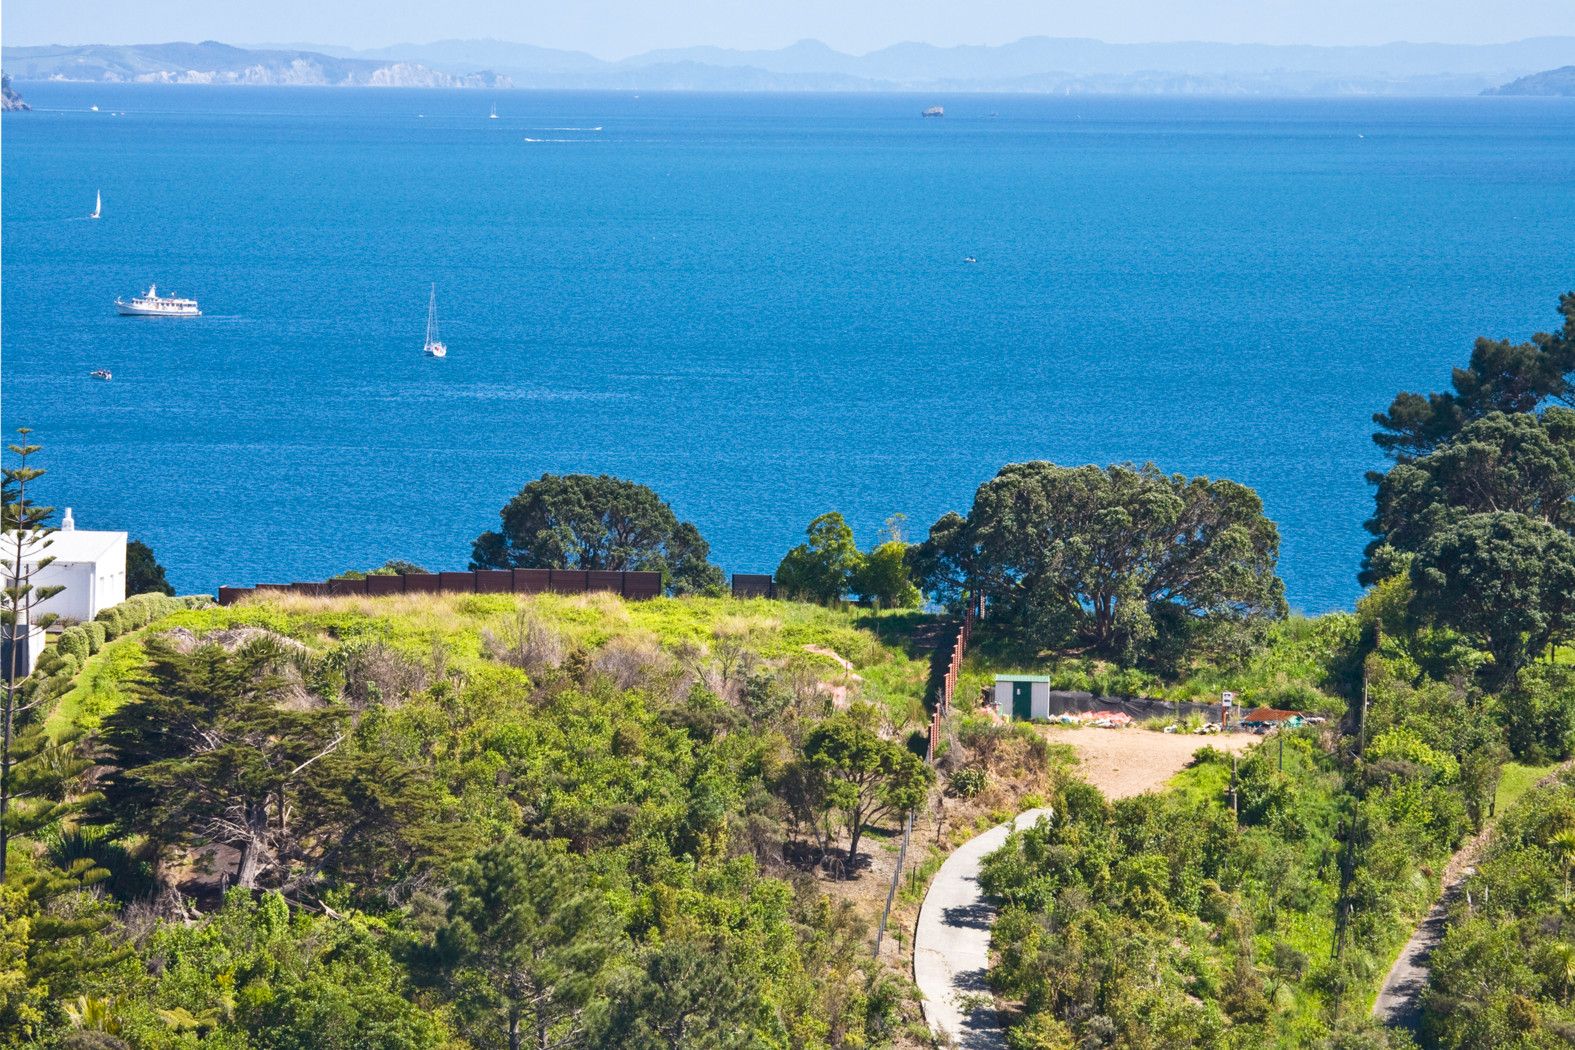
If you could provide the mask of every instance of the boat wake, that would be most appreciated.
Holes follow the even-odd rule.
[[[597,126],[593,127],[548,127],[530,130],[536,130],[550,132],[600,132],[604,130],[602,126]]]
[[[525,137],[523,141],[529,143],[583,143],[597,141],[595,140],[580,138],[539,138]]]

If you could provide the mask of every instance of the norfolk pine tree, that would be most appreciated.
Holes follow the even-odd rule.
[[[0,714],[0,818],[0,883],[4,882],[7,870],[7,856],[12,827],[12,788],[13,742],[17,716],[43,700],[24,701],[18,688],[19,650],[17,632],[22,630],[24,638],[34,627],[45,628],[56,619],[53,614],[35,617],[34,610],[63,589],[59,586],[37,587],[32,583],[36,575],[54,560],[46,554],[28,562],[30,555],[40,555],[49,546],[54,529],[47,525],[54,508],[35,505],[28,496],[28,484],[43,476],[44,470],[30,466],[29,460],[42,449],[39,445],[27,443],[30,427],[17,430],[22,442],[6,446],[16,458],[17,466],[5,468],[0,493],[0,532],[3,536],[0,564],[6,576],[0,598],[0,623],[13,639],[9,663],[5,670],[4,710]]]

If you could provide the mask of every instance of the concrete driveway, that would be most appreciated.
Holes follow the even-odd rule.
[[[1029,810],[965,843],[949,856],[934,877],[921,908],[914,941],[914,978],[923,996],[924,1015],[933,1032],[949,1035],[954,1045],[965,1050],[1001,1050],[1006,1046],[1003,1025],[987,984],[991,925],[996,913],[995,904],[985,898],[978,881],[982,859],[1002,846],[1013,827],[1027,828],[1052,812],[1047,808]],[[966,1010],[965,1005],[978,1005],[978,1009]]]

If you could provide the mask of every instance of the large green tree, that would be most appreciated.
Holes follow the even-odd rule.
[[[23,694],[23,681],[29,672],[20,659],[23,648],[33,644],[33,631],[41,632],[56,620],[56,614],[40,612],[45,601],[61,592],[62,586],[35,584],[35,576],[55,560],[48,552],[54,530],[49,524],[54,508],[37,504],[27,489],[46,473],[29,462],[42,448],[29,442],[30,428],[18,428],[20,442],[6,446],[16,465],[4,467],[0,491],[0,567],[4,576],[0,590],[0,630],[8,640],[7,666],[0,670],[4,688],[0,722],[0,884],[8,872],[8,848],[14,822],[12,810],[13,781],[18,720],[42,701],[42,696]]]
[[[864,555],[851,580],[852,589],[863,599],[883,608],[913,608],[920,604],[922,597],[913,579],[908,557],[910,545],[899,540],[890,540],[878,545]]]
[[[804,760],[821,785],[815,796],[841,814],[849,835],[847,862],[850,873],[857,871],[858,850],[863,835],[870,826],[921,805],[934,781],[934,772],[925,762],[897,741],[883,738],[877,730],[875,710],[861,703],[850,710],[832,716],[815,725],[804,743]]]
[[[1279,537],[1254,490],[1233,481],[1164,474],[1153,466],[1066,467],[1043,461],[1009,465],[979,489],[968,517],[943,516],[913,558],[928,588],[942,596],[966,588],[987,595],[997,615],[1038,648],[1078,650],[1124,660],[1207,651],[1232,654],[1250,644],[1265,621],[1285,615],[1284,587],[1276,572]]]
[[[151,547],[142,541],[132,540],[127,544],[126,559],[126,594],[131,595],[147,593],[174,594],[174,587],[167,581],[165,569],[157,560]]]
[[[626,1050],[743,1050],[770,1045],[757,1034],[768,1017],[768,1009],[748,969],[730,958],[726,943],[699,943],[690,939],[670,939],[643,952],[637,969],[626,978],[603,1031],[599,1033],[598,1045]]]
[[[840,513],[833,511],[815,517],[806,528],[806,542],[789,550],[778,567],[775,577],[778,588],[786,595],[828,604],[842,600],[854,586],[854,582],[863,565],[864,557],[858,549],[852,529]]]
[[[461,866],[448,896],[447,917],[436,938],[438,957],[445,980],[466,1015],[475,1020],[481,1046],[505,1041],[510,1050],[528,1045],[536,1050],[551,1050],[580,1043],[586,1035],[587,1010],[597,993],[597,979],[616,949],[621,934],[606,901],[583,866],[562,849],[510,835]]]
[[[1373,416],[1379,428],[1373,438],[1380,448],[1401,460],[1427,454],[1453,438],[1467,423],[1494,413],[1530,413],[1549,401],[1571,402],[1575,388],[1575,293],[1568,293],[1560,298],[1559,310],[1564,322],[1559,332],[1536,334],[1526,343],[1478,338],[1467,367],[1453,370],[1451,391],[1422,394],[1407,391],[1398,394],[1388,409]]]
[[[104,780],[101,818],[125,832],[144,836],[157,853],[171,847],[229,846],[238,854],[235,884],[247,889],[280,884],[296,856],[300,837],[318,832],[315,815],[300,812],[309,782],[327,772],[323,760],[345,739],[344,712],[315,702],[285,704],[285,682],[277,670],[286,658],[281,647],[262,639],[231,654],[211,644],[184,655],[159,639],[147,643],[152,662],[144,678],[134,685],[131,699],[105,719],[101,759],[111,770]]]
[[[1542,414],[1497,412],[1466,424],[1455,437],[1427,455],[1394,465],[1378,482],[1377,513],[1366,525],[1378,537],[1369,551],[1368,578],[1381,578],[1386,546],[1400,553],[1415,553],[1432,533],[1470,514],[1500,512],[1522,514],[1570,531],[1575,521],[1575,410],[1554,406]]]
[[[708,562],[710,547],[693,524],[680,521],[669,506],[649,487],[607,475],[546,475],[526,485],[501,511],[501,529],[483,533],[473,544],[472,569],[535,568],[662,572],[666,586],[675,594],[719,592],[725,582],[721,570]]]
[[[1470,514],[1430,534],[1410,565],[1414,608],[1427,619],[1463,631],[1494,658],[1489,677],[1494,686],[1506,685],[1525,664],[1575,625],[1575,538],[1545,521],[1513,512]]]

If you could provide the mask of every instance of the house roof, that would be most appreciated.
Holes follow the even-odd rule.
[[[52,558],[58,563],[72,563],[95,562],[116,546],[124,547],[128,541],[128,533],[122,532],[79,530],[74,529],[51,532],[47,537],[48,543],[24,548],[23,561],[29,563],[44,557]],[[14,534],[7,533],[0,537],[0,556],[9,559],[14,553]]]
[[[998,674],[994,677],[996,682],[1014,682],[1047,683],[1052,682],[1049,676],[1011,674]]]

